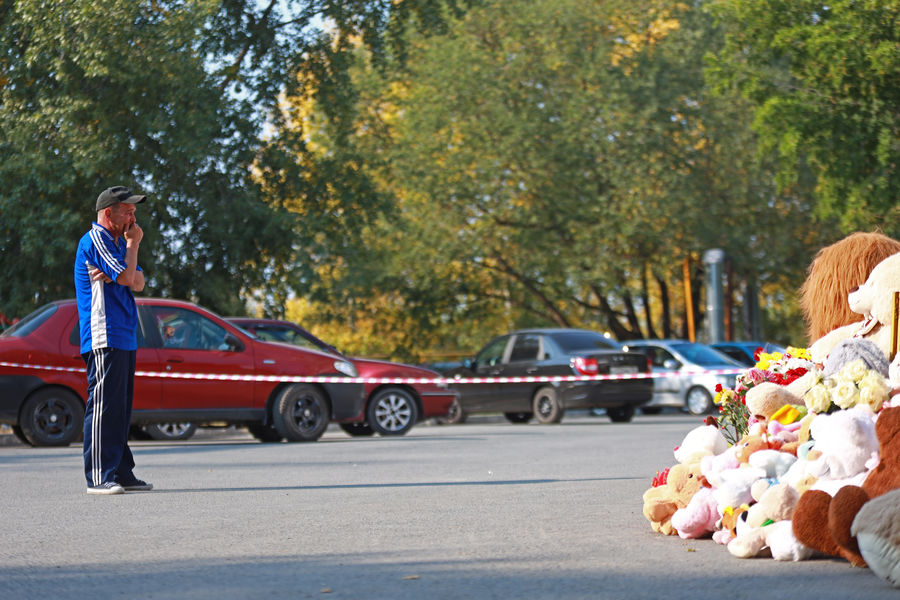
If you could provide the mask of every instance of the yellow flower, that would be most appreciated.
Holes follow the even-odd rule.
[[[788,346],[786,350],[787,354],[795,358],[806,360],[811,360],[811,356],[806,348],[799,348]]]
[[[824,413],[831,407],[831,396],[828,389],[822,384],[817,384],[808,390],[804,397],[804,403],[809,411],[815,413]]]
[[[734,390],[726,388],[723,388],[721,391],[716,393],[714,400],[715,404],[723,404],[728,402],[732,400],[735,396]]]
[[[783,357],[782,353],[777,352],[769,353],[761,352],[759,355],[758,361],[755,367],[762,370],[768,370],[771,363],[776,363],[780,361]]]

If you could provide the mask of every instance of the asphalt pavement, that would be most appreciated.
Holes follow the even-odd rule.
[[[420,424],[402,438],[352,438],[332,426],[320,441],[307,444],[260,444],[241,430],[205,431],[187,443],[132,442],[138,476],[154,483],[155,491],[103,497],[85,495],[80,447],[28,448],[6,438],[0,449],[0,509],[4,524],[0,538],[0,598],[20,599],[93,598],[228,599],[232,598],[479,599],[727,598],[731,600],[785,597],[896,599],[899,593],[866,569],[854,568],[842,560],[825,558],[786,564],[767,558],[739,560],[711,540],[687,540],[653,533],[641,512],[641,496],[657,471],[673,464],[672,450],[700,419],[673,413],[638,417],[630,424],[613,424],[605,417],[574,415],[558,425],[515,425],[493,418],[454,427]]]

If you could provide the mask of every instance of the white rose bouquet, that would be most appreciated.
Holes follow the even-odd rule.
[[[820,381],[811,387],[804,397],[804,402],[810,412],[819,413],[829,412],[835,408],[848,409],[858,405],[866,405],[874,412],[879,411],[889,396],[890,388],[886,378],[876,371],[869,370],[860,358],[847,364],[829,378]]]

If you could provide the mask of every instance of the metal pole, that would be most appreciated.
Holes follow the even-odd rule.
[[[703,262],[705,266],[706,294],[706,303],[708,343],[724,341],[724,296],[722,286],[722,282],[725,254],[723,250],[717,248],[708,250],[703,254]]]

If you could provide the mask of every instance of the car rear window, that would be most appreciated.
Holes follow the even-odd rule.
[[[29,335],[50,318],[58,309],[58,305],[54,304],[48,304],[34,311],[0,334],[0,337],[25,337]]]
[[[559,332],[552,335],[553,340],[559,345],[561,350],[566,353],[570,353],[581,350],[599,350],[619,349],[618,344],[599,333],[587,331],[575,331],[571,332]]]
[[[715,349],[725,354],[731,358],[740,362],[745,362],[749,360],[749,358],[745,352],[741,348],[730,346],[717,346]],[[750,351],[752,356],[753,351]]]
[[[672,348],[683,356],[689,361],[700,366],[710,366],[728,364],[734,361],[730,358],[715,350],[705,345],[693,343],[684,343],[682,344],[673,344]]]

